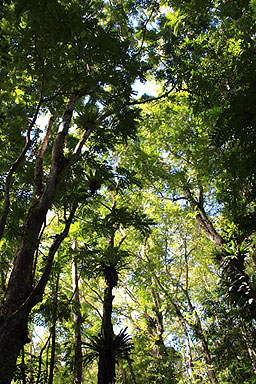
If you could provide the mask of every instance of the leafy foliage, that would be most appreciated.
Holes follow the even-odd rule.
[[[21,338],[14,382],[56,384],[74,381],[77,358],[77,338],[79,333],[85,352],[82,382],[96,382],[97,371],[95,360],[109,353],[116,359],[116,380],[118,384],[139,383],[255,383],[255,330],[256,303],[255,266],[256,225],[255,144],[255,38],[256,2],[252,0],[217,1],[149,0],[101,1],[31,0],[7,0],[0,7],[0,65],[1,92],[0,114],[1,214],[7,209],[7,219],[1,241],[1,325],[7,321],[0,338],[18,316],[37,291],[36,305],[27,312],[28,324],[22,325],[23,335],[12,340],[8,352]],[[133,88],[139,79],[146,87],[148,79],[157,83],[158,95],[150,98],[147,93],[138,98]],[[57,163],[61,165],[55,190],[45,210],[42,204],[44,194],[50,182]],[[68,121],[69,127],[59,158],[53,158],[57,140]],[[16,289],[11,308],[5,305],[12,295],[11,282],[23,273],[24,278]],[[53,124],[44,141],[41,119],[50,117]],[[72,260],[79,264],[76,287],[70,273]],[[38,214],[31,226],[31,235],[26,237],[26,227],[35,210]],[[45,217],[36,237],[35,228],[42,212]],[[23,246],[26,251],[18,268],[18,252]],[[38,193],[36,182],[39,168],[42,187]],[[70,226],[61,243],[56,246],[68,222]],[[26,280],[30,278],[25,296],[20,299]],[[45,275],[47,286],[36,291]],[[77,208],[70,222],[68,218],[75,204]],[[31,259],[26,260],[29,248],[33,248]],[[113,326],[121,330],[114,335]]]
[[[94,336],[89,336],[89,342],[83,344],[85,348],[91,350],[91,352],[87,353],[84,360],[84,364],[89,364],[95,359],[99,357],[99,355],[103,355],[111,353],[117,358],[128,358],[129,353],[130,353],[133,346],[131,342],[131,337],[127,333],[127,328],[121,330],[118,334],[114,336],[112,343],[106,342],[101,334]]]

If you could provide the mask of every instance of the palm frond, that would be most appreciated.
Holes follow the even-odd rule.
[[[129,355],[133,347],[131,340],[131,336],[126,332],[128,328],[123,328],[116,336],[115,334],[111,343],[107,342],[101,334],[96,335],[88,337],[89,341],[83,343],[83,347],[88,350],[84,358],[85,365],[89,364],[100,356],[111,353],[116,358],[120,357],[125,358]]]

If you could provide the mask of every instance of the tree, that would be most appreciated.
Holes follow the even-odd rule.
[[[122,247],[127,237],[126,231],[133,227],[139,231],[145,236],[149,231],[149,225],[153,223],[144,216],[139,214],[134,208],[131,212],[125,205],[126,202],[118,199],[118,194],[123,192],[124,186],[122,180],[117,180],[112,186],[110,193],[110,197],[102,204],[105,212],[104,217],[100,214],[94,218],[93,223],[94,229],[99,245],[94,249],[85,249],[80,252],[92,254],[92,258],[87,258],[87,273],[91,272],[92,275],[102,274],[104,277],[103,307],[100,333],[91,337],[89,342],[85,344],[92,351],[87,354],[86,360],[89,364],[93,359],[98,358],[98,384],[108,384],[116,382],[116,364],[118,359],[123,358],[129,359],[129,354],[131,347],[130,339],[124,328],[116,335],[114,334],[112,321],[113,305],[113,290],[117,285],[120,272],[124,269],[127,262],[126,260],[129,256],[129,252]],[[91,237],[92,239],[92,230],[90,230]]]
[[[22,178],[22,170],[18,169],[22,161],[26,160],[24,167],[29,169],[28,190],[33,187],[33,193],[28,192],[19,219],[24,224],[17,243],[17,250],[8,284],[5,291],[1,314],[0,358],[1,371],[0,375],[2,383],[9,383],[13,374],[17,357],[23,345],[29,341],[27,329],[28,316],[33,306],[40,301],[49,277],[54,256],[62,241],[67,235],[80,199],[79,195],[73,196],[64,210],[69,211],[62,231],[55,238],[50,246],[44,270],[40,277],[35,277],[35,253],[40,245],[40,239],[47,213],[55,201],[61,182],[67,178],[67,172],[81,156],[84,144],[91,135],[102,150],[104,150],[99,140],[106,139],[106,148],[117,140],[134,134],[133,119],[136,113],[126,107],[131,93],[131,85],[143,72],[129,39],[124,40],[107,21],[104,26],[104,6],[101,12],[102,2],[92,4],[77,1],[71,8],[66,2],[39,3],[14,1],[4,7],[4,15],[2,22],[5,28],[5,38],[10,61],[6,66],[6,77],[3,83],[2,104],[3,108],[2,117],[6,134],[4,139],[7,143],[10,132],[9,122],[14,118],[14,126],[22,122],[19,134],[19,142],[12,158],[16,156],[9,170],[3,178],[4,198],[3,212],[1,220],[1,234],[5,227],[8,216],[14,218],[14,211],[10,215],[11,198],[16,189],[9,192],[14,175],[18,184]],[[36,119],[42,110],[53,112],[58,109],[63,116],[58,122],[58,132],[53,124],[56,114],[51,118],[43,140],[38,146]],[[76,121],[79,126],[76,137],[67,141],[73,115],[76,108],[79,115]],[[123,119],[130,119],[130,127],[124,127]],[[27,142],[23,148],[22,139],[25,132]],[[104,39],[104,50],[99,46]],[[63,108],[64,99],[68,100]],[[101,114],[97,103],[101,105]],[[20,226],[16,220],[16,227]]]
[[[220,257],[225,265],[224,274],[230,285],[230,289],[243,295],[244,305],[250,313],[250,317],[255,317],[255,294],[251,278],[246,275],[244,246],[250,244],[255,232],[254,219],[254,203],[255,199],[254,170],[252,166],[255,159],[255,136],[254,132],[255,124],[251,93],[255,91],[253,58],[255,49],[253,38],[255,27],[255,11],[254,2],[245,1],[225,2],[227,1],[197,3],[191,2],[187,4],[178,1],[173,3],[173,9],[162,19],[164,44],[163,48],[169,81],[186,92],[195,116],[199,120],[195,133],[198,138],[206,139],[205,145],[214,149],[214,156],[211,155],[208,169],[209,173],[215,180],[214,186],[216,199],[222,210],[225,218],[231,226],[236,227],[231,236],[236,245],[231,258],[230,247],[228,253],[222,249]],[[203,208],[204,184],[198,166],[194,166],[198,174],[198,198],[188,182],[186,188],[190,187],[190,202],[198,214],[197,218],[205,233],[219,246],[232,240],[218,236],[216,231],[212,235],[213,229]],[[227,265],[222,259],[229,260]],[[195,11],[200,7],[200,12]]]
[[[253,382],[255,370],[255,240],[255,38],[255,0],[213,1],[102,1],[38,1],[10,0],[3,2],[0,13],[1,110],[0,114],[1,166],[0,239],[1,243],[0,382],[10,383],[17,365],[14,380],[57,382],[66,370],[66,382],[75,374],[75,380],[82,381],[81,346],[87,343],[98,356],[99,380],[131,382],[192,382],[209,380],[213,383],[226,380]],[[133,84],[137,79],[143,82],[150,78],[158,83],[158,96],[143,95],[139,100],[134,98]],[[27,347],[37,316],[43,323],[47,339],[32,349]],[[117,368],[117,354],[130,350],[130,338],[125,330],[115,336],[113,327],[116,323],[133,331],[134,352],[129,358],[123,353],[123,365]],[[79,272],[74,273],[74,285],[68,273],[73,259]],[[66,339],[76,337],[77,343],[59,338],[58,327],[65,329]],[[95,365],[83,371],[88,380],[96,370]],[[42,116],[49,118],[43,134],[39,121]],[[63,302],[67,303],[66,318],[60,315]],[[116,299],[121,291],[125,295],[126,305]],[[120,270],[124,260],[129,260],[129,268]],[[240,356],[240,366],[235,368],[235,354]],[[148,225],[155,223],[152,233],[148,238]],[[108,363],[104,365],[106,350],[110,351]],[[71,297],[62,297],[64,287]],[[39,304],[44,297],[45,309]],[[239,341],[239,328],[243,334]],[[113,306],[113,289],[116,297]],[[132,367],[131,358],[136,357]]]

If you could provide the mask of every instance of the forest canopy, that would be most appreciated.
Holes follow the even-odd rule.
[[[256,384],[256,284],[255,277],[256,255],[256,188],[255,175],[256,151],[256,0],[155,0],[4,0],[0,7],[0,262],[0,384],[20,383],[43,384],[73,383],[122,384]]]

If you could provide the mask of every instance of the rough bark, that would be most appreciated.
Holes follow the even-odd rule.
[[[34,300],[30,299],[33,292],[33,279],[34,255],[38,245],[39,235],[44,222],[45,222],[47,213],[55,199],[57,188],[61,180],[66,164],[63,152],[65,141],[69,128],[76,101],[88,92],[88,86],[78,91],[73,93],[67,104],[65,112],[53,145],[51,169],[43,191],[40,198],[35,198],[24,222],[20,243],[15,257],[12,271],[6,291],[5,301],[1,310],[0,325],[0,384],[9,384],[12,378],[18,355],[24,344],[29,342],[27,326],[29,313],[31,309],[40,299],[33,297]],[[49,277],[52,261],[48,263],[49,270],[44,275],[47,281],[41,281],[41,295]],[[58,240],[54,244],[59,245]]]
[[[82,362],[83,358],[82,353],[81,328],[82,321],[80,307],[80,301],[78,283],[77,265],[75,260],[73,260],[72,265],[72,273],[73,293],[73,297],[74,319],[74,328],[75,332],[74,339],[74,350],[75,354],[74,369],[74,377],[73,384],[81,384],[82,380]]]

